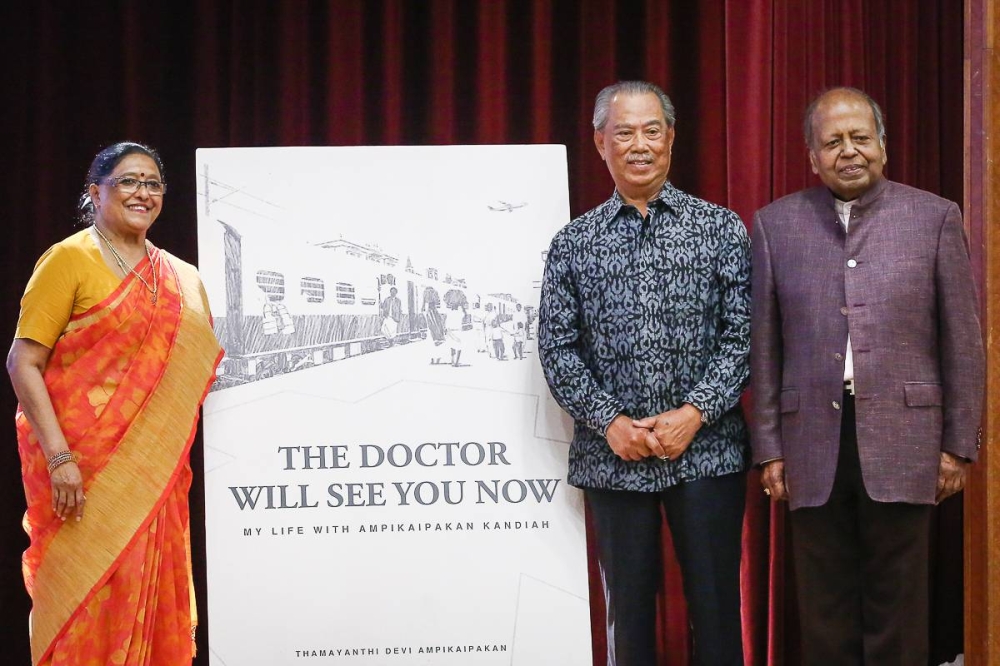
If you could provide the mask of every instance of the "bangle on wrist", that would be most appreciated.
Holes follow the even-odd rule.
[[[47,467],[50,474],[58,467],[69,462],[76,462],[76,457],[70,450],[65,450],[52,455],[47,461]]]

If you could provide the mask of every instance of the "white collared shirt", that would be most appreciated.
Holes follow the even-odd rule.
[[[845,202],[835,198],[835,205],[837,213],[844,228],[846,233],[849,229],[850,212],[856,200],[849,201]],[[854,379],[853,358],[850,334],[848,336],[845,355],[844,380],[849,381]]]

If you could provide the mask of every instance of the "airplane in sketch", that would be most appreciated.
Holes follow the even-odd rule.
[[[514,203],[510,203],[500,200],[498,200],[497,204],[488,204],[488,209],[495,212],[507,212],[512,213],[515,209],[525,207],[528,202]]]

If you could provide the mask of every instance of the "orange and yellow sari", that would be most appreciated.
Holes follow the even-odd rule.
[[[87,500],[84,520],[63,522],[54,515],[45,457],[23,413],[18,409],[16,424],[28,508],[23,522],[31,543],[23,558],[24,578],[33,601],[31,641],[33,664],[46,666],[171,665],[191,663],[196,616],[191,579],[188,492],[192,477],[188,459],[200,407],[221,356],[195,268],[158,250],[152,258],[160,286],[156,304],[141,282],[131,275],[104,301],[72,319],[53,348],[44,376],[58,420],[82,473]],[[146,272],[148,259],[135,268]]]

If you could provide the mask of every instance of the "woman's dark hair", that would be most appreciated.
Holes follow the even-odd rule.
[[[87,178],[78,204],[79,222],[84,225],[93,224],[95,215],[95,209],[89,193],[89,185],[98,184],[112,173],[115,167],[127,156],[133,154],[141,154],[153,159],[160,173],[160,177],[165,181],[165,173],[162,161],[156,150],[148,146],[134,142],[124,141],[110,145],[99,152],[93,160],[88,171]]]

